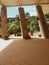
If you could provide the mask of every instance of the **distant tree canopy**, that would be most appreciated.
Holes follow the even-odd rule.
[[[27,18],[27,27],[29,30],[30,31],[39,31],[39,27],[37,17],[35,16],[29,16],[31,17]]]
[[[27,18],[26,19],[28,31],[32,31],[30,30],[35,31],[39,31],[39,27],[38,23],[37,16],[30,16],[30,14],[28,13],[26,13]],[[14,18],[12,18],[7,21],[11,21],[12,19],[12,22],[9,22],[8,27],[10,27],[12,28],[13,27],[13,23],[15,27],[16,26],[18,27],[15,29],[19,30],[18,29],[20,30],[20,20],[18,15]],[[11,27],[11,26],[12,26],[12,27]]]
[[[24,14],[27,16],[25,17],[30,17],[30,14],[28,13]]]
[[[30,16],[30,14],[28,13],[24,14],[26,15],[26,19],[28,31],[39,31],[38,18],[37,16]],[[8,24],[8,29],[10,33],[13,33],[14,30],[18,31],[16,32],[21,32],[20,21],[19,15],[18,15],[14,18],[7,18]],[[1,22],[1,18],[0,16],[0,20]],[[0,21],[0,25],[1,27],[1,23]]]
[[[45,16],[47,18],[49,18],[49,13],[46,13]]]
[[[45,14],[45,18],[48,28],[49,31],[49,13],[47,13]]]

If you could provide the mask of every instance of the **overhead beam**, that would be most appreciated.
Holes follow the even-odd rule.
[[[1,0],[0,0],[0,3],[3,7],[4,5]]]
[[[13,7],[20,6],[20,5],[4,5],[3,3],[1,4],[7,7]],[[37,3],[33,3],[35,4],[25,4],[21,5],[22,6],[26,6],[37,5]],[[48,5],[49,3],[39,3],[39,5]]]
[[[18,1],[20,0],[16,1],[18,0],[13,1],[15,0],[9,0],[11,1],[7,0],[8,1],[4,0],[0,0],[0,4],[8,7],[9,5],[9,7],[12,6],[21,6],[19,5],[23,6],[34,5],[40,4],[41,5],[45,4],[49,4],[49,1],[48,0],[44,1],[40,0],[34,0],[36,1],[32,0],[31,0],[28,2],[25,0],[24,1],[22,0]],[[16,3],[15,4],[15,2],[16,2]]]

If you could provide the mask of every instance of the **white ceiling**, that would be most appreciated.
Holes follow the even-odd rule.
[[[10,6],[23,5],[30,5],[40,3],[45,4],[43,3],[48,4],[49,2],[49,0],[0,0],[0,5]]]

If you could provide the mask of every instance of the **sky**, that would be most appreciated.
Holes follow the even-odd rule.
[[[7,7],[7,18],[12,18],[17,16],[15,15],[19,15],[18,6],[14,7]],[[36,6],[34,5],[32,6],[23,6],[25,13],[28,13],[32,16],[36,16],[37,14],[36,10]],[[1,6],[0,9],[1,11]]]

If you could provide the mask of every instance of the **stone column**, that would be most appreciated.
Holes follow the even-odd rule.
[[[41,6],[37,5],[36,7],[38,16],[39,16],[39,21],[40,19],[39,23],[41,32],[42,32],[42,36],[45,38],[49,38],[48,31],[49,33],[48,29],[45,19]]]
[[[5,37],[8,38],[8,26],[7,15],[7,11],[5,6],[2,6],[1,11],[1,18],[2,30],[2,38],[6,39],[5,38]]]
[[[30,35],[29,37],[28,32],[26,21],[25,12],[24,14],[24,10],[21,6],[19,9],[20,20],[21,30],[23,38],[24,39],[30,39]]]

